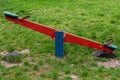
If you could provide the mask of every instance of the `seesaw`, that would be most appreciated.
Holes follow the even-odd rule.
[[[63,55],[63,43],[65,42],[69,42],[85,46],[89,46],[88,47],[99,49],[94,53],[94,56],[99,57],[105,57],[114,58],[116,57],[113,53],[114,50],[117,49],[117,46],[116,46],[112,44],[113,40],[112,39],[108,39],[106,42],[102,43],[92,40],[79,36],[66,32],[60,31],[56,29],[52,28],[51,27],[40,24],[26,19],[27,18],[29,17],[27,16],[22,18],[18,17],[19,16],[10,12],[4,12],[5,17],[6,19],[15,23],[19,24],[28,28],[30,28],[36,31],[40,32],[49,36],[54,40],[55,40],[55,56],[58,57],[63,57],[64,53]]]

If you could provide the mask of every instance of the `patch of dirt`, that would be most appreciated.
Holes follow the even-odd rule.
[[[22,54],[24,54],[28,53],[29,54],[30,53],[30,49],[24,49],[20,51],[16,50],[14,51]],[[9,53],[5,51],[2,52],[0,52],[1,55],[5,55]]]
[[[10,63],[6,61],[0,61],[0,63],[4,65],[6,67],[11,67],[19,65],[22,65],[22,63]],[[22,54],[29,54],[30,52],[30,50],[28,49],[24,49],[20,51],[15,50],[17,51],[14,51]],[[0,55],[6,56],[5,55],[9,53],[5,51],[2,52],[0,52]]]
[[[5,51],[1,52],[0,51],[0,55],[4,55],[2,56],[6,55],[7,52]]]
[[[76,75],[72,74],[70,75],[61,75],[58,77],[62,80],[64,77],[69,76],[70,76],[72,80],[78,80],[78,77]]]
[[[22,65],[22,63],[11,63],[4,61],[0,61],[0,63],[4,65],[6,67],[11,67],[19,65]]]
[[[99,66],[103,66],[107,68],[116,67],[120,66],[120,60],[112,59],[110,60],[109,60],[105,62],[97,62],[95,63]]]
[[[22,54],[26,53],[30,53],[30,49],[24,49],[20,51],[17,51]]]
[[[70,75],[72,79],[73,80],[78,80],[77,76],[75,75]]]

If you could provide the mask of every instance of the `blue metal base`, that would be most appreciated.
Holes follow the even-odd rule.
[[[61,31],[56,31],[55,34],[55,56],[59,58],[62,58],[64,56],[63,51],[63,37],[64,33]]]

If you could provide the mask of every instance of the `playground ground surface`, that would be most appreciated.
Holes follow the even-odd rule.
[[[22,55],[23,55],[22,62],[20,63],[12,64],[1,61],[0,66],[0,79],[3,80],[119,80],[120,74],[120,69],[119,65],[120,61],[119,62],[120,56],[120,48],[119,50],[120,42],[120,35],[119,37],[120,31],[120,1],[118,0],[33,0],[0,0],[0,58],[1,60],[4,55],[4,54],[10,51],[16,51],[16,50],[21,52],[24,51]],[[106,39],[111,38],[115,39],[114,40],[114,44],[118,45],[118,49],[114,52],[117,56],[117,59],[96,58],[92,56],[93,54],[94,49],[87,47],[71,43],[64,43],[64,52],[65,56],[64,57],[60,59],[55,57],[54,54],[54,41],[49,37],[43,34],[13,23],[8,21],[4,19],[3,11],[9,11],[13,13],[17,14],[21,17],[28,15],[31,17],[27,19],[52,27],[84,37],[103,43]]]

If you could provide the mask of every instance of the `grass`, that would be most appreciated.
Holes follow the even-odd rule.
[[[30,20],[46,25],[65,31],[81,36],[91,39],[96,41],[103,42],[108,38],[112,38],[114,39],[114,43],[115,45],[116,43],[119,48],[120,42],[119,43],[120,37],[119,38],[120,31],[120,4],[119,0],[64,0],[11,0],[0,0],[1,5],[0,6],[0,52],[5,51],[9,51],[27,49],[25,48],[30,49],[30,55],[25,56],[23,61],[23,65],[21,66],[15,66],[10,68],[6,68],[4,65],[0,64],[0,79],[3,80],[57,80],[61,80],[60,76],[61,78],[62,76],[62,80],[72,80],[71,75],[73,74],[77,76],[78,80],[119,80],[120,74],[119,76],[120,68],[120,67],[110,68],[101,67],[96,65],[95,61],[105,61],[108,59],[99,58],[101,59],[95,58],[92,55],[93,49],[71,43],[65,43],[64,46],[64,50],[65,56],[63,59],[59,59],[54,57],[54,41],[49,37],[45,35],[40,33],[21,26],[10,22],[6,20],[5,19],[3,15],[3,11],[9,11],[17,14],[21,17],[23,17],[27,15],[30,15],[29,21]],[[120,49],[118,48],[114,53],[118,56],[117,59],[120,59]]]

